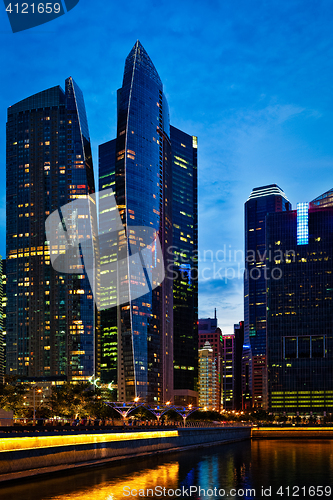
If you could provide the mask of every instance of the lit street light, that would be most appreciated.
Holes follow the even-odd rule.
[[[35,393],[37,386],[33,386],[32,389],[33,387],[33,409],[34,407],[33,412],[33,424],[35,425],[36,416],[35,399]],[[43,391],[40,389],[38,389],[37,392],[40,393]]]

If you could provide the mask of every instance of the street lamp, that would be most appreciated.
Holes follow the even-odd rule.
[[[35,426],[36,415],[35,400],[35,393],[37,386],[33,386],[33,408],[34,406],[33,413],[33,422]],[[40,393],[43,391],[40,389],[38,389],[37,392]]]

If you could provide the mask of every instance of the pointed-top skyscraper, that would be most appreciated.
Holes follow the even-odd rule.
[[[125,231],[104,241],[101,251],[101,264],[122,260],[126,246],[125,232],[139,252],[143,245],[140,234],[142,228],[155,229],[161,244],[166,276],[161,285],[150,284],[150,290],[138,298],[137,292],[146,286],[147,278],[139,267],[118,271],[118,279],[111,278],[109,284],[101,287],[101,302],[106,297],[113,299],[115,307],[111,308],[112,299],[101,312],[101,376],[104,381],[117,382],[119,400],[132,400],[136,397],[149,402],[165,402],[173,399],[174,375],[179,377],[180,382],[176,388],[194,390],[197,377],[197,274],[191,272],[197,248],[197,212],[196,139],[174,128],[170,131],[168,104],[164,95],[162,82],[150,58],[141,43],[137,41],[126,59],[122,87],[117,92],[117,138],[99,146],[99,190],[113,188]],[[100,215],[100,235],[106,234],[114,214],[103,211]],[[177,324],[177,342],[174,336],[174,310],[176,306]],[[174,277],[175,261],[177,261],[177,292]],[[174,373],[174,361],[177,357],[177,369]],[[187,330],[182,327],[185,320],[188,324]]]
[[[118,91],[117,139],[100,146],[100,190],[111,186],[114,190],[124,229],[134,244],[140,249],[141,238],[139,228],[152,228],[158,234],[164,256],[167,248],[172,245],[171,179],[171,149],[168,105],[163,92],[163,87],[157,71],[141,43],[137,41],[126,60],[122,87]],[[154,289],[151,282],[149,292],[133,300],[132,296],[137,296],[137,290],[144,287],[147,281],[141,269],[133,267],[129,270],[118,270],[118,283],[111,283],[119,302],[127,302],[118,306],[117,313],[107,308],[101,315],[102,370],[109,368],[111,377],[117,376],[118,386],[118,396],[120,400],[132,400],[136,397],[152,402],[161,402],[171,398],[173,389],[172,281],[166,278],[161,285]],[[120,261],[126,248],[126,239],[120,231],[116,244],[110,244],[110,251]],[[100,213],[100,232],[103,233],[104,216]],[[107,253],[104,249],[102,260],[107,259]]]

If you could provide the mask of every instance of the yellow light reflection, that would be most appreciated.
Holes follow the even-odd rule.
[[[92,486],[86,490],[81,490],[68,494],[52,497],[52,500],[118,500],[126,498],[147,498],[147,495],[139,495],[139,490],[144,490],[145,494],[148,489],[153,490],[157,487],[167,487],[167,489],[174,489],[178,488],[179,466],[178,462],[171,462],[152,469],[145,469],[122,478]],[[136,490],[136,495],[130,495],[131,490]],[[164,494],[159,496],[164,498]],[[152,496],[150,491],[149,497]]]
[[[259,428],[253,427],[252,430],[253,432],[262,431],[266,432],[267,431],[288,432],[290,432],[289,431],[302,433],[303,432],[315,432],[317,433],[330,431],[331,432],[333,431],[333,427],[308,427],[310,426],[302,427],[277,427],[279,426],[273,427],[260,427],[259,425]]]
[[[53,436],[24,437],[10,438],[3,438],[0,442],[0,451],[21,450],[27,449],[46,448],[61,446],[81,445],[85,444],[106,442],[125,441],[140,440],[142,439],[168,437],[178,436],[178,431],[174,430],[175,431],[163,431],[141,432],[118,433],[112,434],[101,434],[95,435],[91,434],[77,435]]]

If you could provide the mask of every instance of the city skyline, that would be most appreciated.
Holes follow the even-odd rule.
[[[140,42],[136,42],[126,59],[122,86],[117,92],[117,137],[99,146],[99,193],[95,193],[90,138],[83,94],[71,76],[65,80],[65,92],[58,86],[44,90],[9,107],[7,125],[7,216],[6,229],[7,251],[7,297],[6,374],[28,377],[62,377],[68,380],[88,380],[93,375],[104,382],[117,384],[119,399],[165,402],[176,397],[194,398],[197,385],[197,138],[170,125],[168,103],[163,92],[163,84],[152,61]]]
[[[332,187],[333,179],[328,173],[332,163],[330,136],[333,108],[329,88],[332,70],[330,66],[332,19],[332,6],[325,2],[318,4],[292,2],[285,6],[277,2],[252,6],[243,1],[237,8],[229,4],[209,3],[196,8],[186,2],[176,8],[173,2],[165,6],[154,6],[149,2],[138,6],[130,2],[129,7],[133,14],[130,24],[117,23],[121,13],[117,7],[97,3],[93,11],[86,1],[82,0],[73,11],[46,26],[12,35],[5,12],[0,20],[1,36],[6,47],[0,56],[5,75],[0,105],[4,112],[8,106],[37,92],[42,88],[49,88],[72,73],[84,92],[92,141],[95,172],[97,167],[97,145],[114,136],[116,124],[115,112],[116,96],[115,89],[119,87],[123,61],[136,38],[140,39],[154,61],[165,86],[172,122],[175,126],[199,136],[199,237],[200,251],[211,250],[214,254],[221,249],[243,250],[243,205],[254,187],[274,183],[282,186],[295,208],[297,201],[309,201]],[[211,316],[216,305],[222,331],[232,333],[232,325],[243,317],[243,278],[229,279],[227,283],[218,276],[214,279],[199,282],[199,317]],[[91,23],[91,37],[84,37],[84,20],[88,15]],[[163,15],[164,30],[156,29],[156,15]],[[111,32],[103,21],[108,16],[115,20]],[[0,153],[5,156],[4,133],[0,136]],[[238,263],[231,263],[233,268],[237,271]],[[60,35],[64,30],[67,34],[65,39]],[[22,84],[22,73],[27,81]],[[0,251],[4,257],[4,245]]]
[[[0,188],[0,423],[1,437],[0,480],[5,498],[53,500],[165,496],[231,497],[328,496],[332,495],[333,381],[333,152],[332,141],[333,105],[333,0],[256,0],[188,0],[107,2],[103,0],[60,0],[28,3],[5,0],[0,11],[1,71]]]

